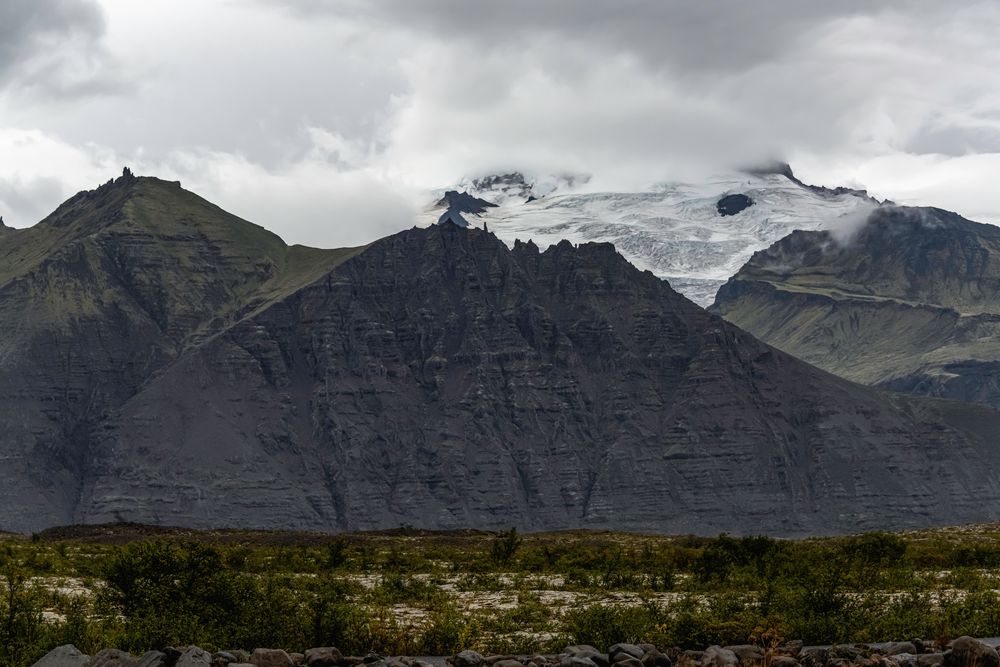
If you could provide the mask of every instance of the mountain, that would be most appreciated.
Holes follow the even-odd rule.
[[[287,247],[276,235],[234,216],[169,182],[136,177],[126,170],[122,177],[99,188],[74,196],[38,225],[25,229],[7,229],[0,239],[0,317],[5,324],[0,339],[0,436],[0,526],[22,529],[70,522],[82,489],[82,472],[87,465],[94,430],[153,376],[189,350],[269,301],[313,280],[350,252]]]
[[[486,200],[474,197],[465,192],[447,191],[436,205],[444,209],[438,219],[439,224],[447,222],[466,228],[470,226],[466,216],[470,214],[479,216],[489,208],[498,206]]]
[[[797,231],[757,254],[720,290],[713,309],[734,323],[775,346],[834,373],[856,381],[916,393],[1000,406],[1000,227],[975,223],[941,209],[886,206],[875,210],[854,236],[841,240],[826,232]]]
[[[776,164],[767,168],[727,174],[699,183],[668,183],[646,192],[578,192],[587,179],[568,177],[537,183],[517,172],[463,181],[455,192],[497,206],[460,214],[461,220],[478,227],[484,225],[510,246],[517,240],[532,240],[542,248],[566,239],[574,243],[610,242],[633,264],[669,281],[673,287],[704,307],[712,303],[717,289],[753,255],[796,229],[817,230],[850,224],[843,221],[866,213],[877,204],[864,192],[844,188],[830,189],[807,185],[794,176],[788,164]],[[423,213],[422,225],[454,217],[443,197]]]
[[[820,534],[1000,518],[1000,484],[990,472],[1000,460],[994,441],[1000,414],[977,406],[889,393],[847,382],[782,353],[689,301],[651,273],[638,270],[606,243],[507,246],[488,231],[446,224],[408,230],[358,249],[331,251],[289,248],[269,232],[224,212],[172,183],[128,175],[73,198],[43,222],[0,242],[0,306],[11,325],[0,334],[1,528],[25,531],[62,523],[125,520],[186,526],[348,530],[398,527],[563,529],[580,527],[706,533]]]

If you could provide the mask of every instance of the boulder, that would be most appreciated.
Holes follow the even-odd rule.
[[[645,655],[646,651],[638,645],[626,643],[616,643],[609,648],[608,654],[611,662],[617,662],[619,656],[628,656],[636,659],[640,659]]]
[[[304,665],[305,658],[303,653],[294,652],[288,654],[294,665]]]
[[[337,648],[331,647],[320,647],[307,650],[304,655],[305,663],[308,667],[335,667],[340,663],[343,658],[341,653]]]
[[[759,647],[748,644],[736,645],[724,647],[726,649],[733,652],[742,665],[761,664],[764,657],[763,651]]]
[[[912,653],[903,652],[905,653],[899,653],[892,655],[892,660],[900,667],[919,667],[918,662],[918,656]]]
[[[219,652],[213,653],[211,657],[211,663],[212,667],[225,667],[228,665],[241,662],[232,652],[220,651]]]
[[[613,663],[613,667],[645,667],[643,662],[633,657],[628,656],[625,654],[619,654],[620,659]]]
[[[493,663],[492,662],[492,667],[525,667],[521,661],[514,658],[502,658]]]
[[[770,664],[771,667],[799,667],[799,662],[791,656],[780,655],[772,658]]]
[[[804,644],[801,640],[793,640],[783,643],[778,649],[778,654],[795,657],[799,655],[803,648]]]
[[[278,649],[271,649],[257,648],[252,653],[249,662],[257,667],[294,667],[294,664],[290,657],[284,650]]]
[[[906,653],[916,655],[919,651],[913,642],[905,641],[907,642],[893,642],[887,645],[883,650],[886,655],[893,656]]]
[[[737,667],[740,661],[735,652],[729,649],[714,645],[707,648],[702,657],[701,663],[702,667]]]
[[[917,658],[918,667],[938,667],[944,663],[945,653],[936,652],[934,653],[930,653],[919,655]]]
[[[895,656],[890,657],[888,656],[877,656],[879,655],[868,658],[869,664],[873,667],[901,667]]]
[[[138,659],[132,657],[129,653],[116,649],[106,649],[97,653],[88,664],[88,667],[138,667]]]
[[[560,667],[600,667],[591,658],[586,657],[567,655],[563,655],[560,659]]]
[[[954,640],[949,651],[944,654],[943,666],[948,667],[1000,667],[1000,656],[994,648],[969,636],[963,636]]]
[[[82,653],[74,645],[66,644],[58,647],[52,650],[35,663],[32,667],[82,667],[90,661],[90,657]]]
[[[212,655],[201,648],[192,646],[188,648],[178,657],[174,667],[212,667]]]
[[[639,648],[644,648],[645,652],[641,660],[644,667],[671,667],[672,663],[671,658],[653,646],[647,649],[643,645]]]
[[[833,658],[838,658],[852,662],[863,656],[863,651],[856,646],[849,644],[837,644],[830,647],[829,652],[829,656]]]
[[[609,667],[610,661],[608,655],[600,651],[593,646],[584,644],[567,646],[563,651],[563,655],[568,655],[572,657],[586,658],[591,660],[599,667]]]
[[[138,667],[169,667],[174,664],[168,658],[167,654],[161,651],[152,650],[145,653],[138,659]]]
[[[458,653],[450,660],[451,664],[455,667],[481,667],[485,662],[484,657],[478,652],[470,650],[466,650]]]

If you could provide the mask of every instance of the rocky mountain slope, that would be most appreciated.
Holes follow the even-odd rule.
[[[720,291],[714,309],[729,320],[779,348],[830,371],[856,381],[921,394],[951,398],[1000,406],[1000,227],[975,223],[943,210],[927,208],[884,207],[877,210],[853,238],[839,240],[824,232],[796,232],[756,255]]]
[[[518,173],[466,180],[457,188],[466,195],[498,206],[465,211],[453,206],[454,198],[441,197],[422,215],[423,224],[430,224],[459,211],[472,226],[485,225],[508,245],[530,239],[543,249],[564,239],[574,243],[610,242],[633,264],[669,281],[673,287],[704,307],[712,303],[717,289],[753,255],[796,229],[819,230],[852,224],[843,220],[866,214],[876,203],[863,192],[841,188],[830,189],[806,185],[795,177],[788,165],[780,164],[753,172],[731,172],[703,182],[663,184],[647,192],[595,192],[575,191],[585,179],[565,177],[558,181],[535,183]]]
[[[126,176],[97,190],[76,196],[37,227],[17,232],[0,255],[0,304],[7,322],[0,355],[0,494],[0,529],[32,530],[54,524],[127,520],[198,527],[222,526],[335,530],[411,526],[547,529],[583,527],[711,533],[825,533],[994,519],[1000,517],[1000,484],[990,472],[1000,459],[994,440],[1000,416],[985,408],[885,393],[839,379],[771,348],[685,299],[656,277],[633,267],[608,244],[506,245],[488,232],[446,224],[400,232],[362,249],[329,252],[287,247],[276,237],[167,182]]]
[[[189,350],[263,304],[313,279],[349,253],[286,247],[280,238],[262,228],[232,216],[173,183],[126,174],[98,189],[77,194],[35,227],[5,231],[0,246],[0,382],[0,527],[22,529],[70,522],[79,499],[93,433],[112,410],[134,395],[150,378]]]

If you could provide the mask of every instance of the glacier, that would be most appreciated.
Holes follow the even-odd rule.
[[[458,186],[473,196],[498,204],[479,213],[463,213],[472,226],[484,225],[506,244],[531,240],[542,249],[566,239],[572,243],[609,242],[634,265],[668,281],[672,287],[703,307],[711,304],[719,287],[754,254],[795,230],[836,229],[850,224],[879,203],[862,191],[843,188],[831,189],[804,184],[785,165],[773,171],[740,172],[718,175],[696,183],[665,183],[640,192],[565,191],[580,183],[563,179],[555,189],[548,183],[535,190],[519,173],[464,181]],[[734,214],[722,216],[717,207],[723,196],[743,194],[754,204]],[[439,202],[420,213],[420,225],[436,223],[444,210]]]

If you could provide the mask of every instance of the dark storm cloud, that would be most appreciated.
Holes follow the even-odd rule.
[[[334,15],[374,21],[386,26],[415,28],[442,40],[472,40],[483,51],[513,42],[541,39],[566,40],[618,53],[634,53],[655,68],[666,67],[680,73],[720,70],[742,70],[782,58],[794,46],[811,38],[812,30],[833,19],[842,20],[856,15],[879,14],[895,6],[915,7],[931,3],[910,1],[875,3],[859,0],[844,0],[834,3],[804,2],[800,0],[773,0],[751,3],[741,0],[619,0],[612,2],[582,2],[578,0],[509,0],[505,2],[470,2],[466,0],[381,0],[375,3],[356,0],[260,0],[289,10],[309,15]]]
[[[731,162],[765,156],[788,158],[802,152],[829,152],[852,148],[876,151],[930,148],[945,155],[994,150],[993,130],[954,116],[952,107],[982,64],[977,39],[992,34],[990,3],[966,2],[945,5],[922,0],[815,2],[785,0],[751,3],[740,0],[621,0],[610,2],[511,0],[504,2],[469,2],[465,0],[258,0],[313,22],[324,17],[334,21],[354,21],[374,34],[405,35],[410,45],[401,59],[410,76],[397,117],[396,139],[419,118],[428,142],[411,141],[412,150],[463,144],[485,169],[492,163],[533,161],[527,143],[558,156],[589,152],[580,162],[616,163],[615,149],[635,160],[670,154],[676,163],[728,154]],[[531,106],[515,103],[526,96],[536,99]],[[974,110],[981,98],[961,101]]]

